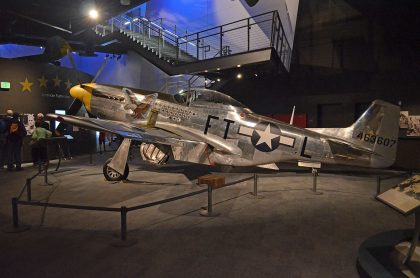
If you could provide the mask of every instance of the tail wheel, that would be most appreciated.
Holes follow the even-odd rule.
[[[124,174],[122,175],[107,165],[111,162],[112,158],[111,158],[107,160],[103,167],[103,173],[106,180],[111,181],[119,181],[127,179],[127,178],[129,174],[129,169],[128,164],[126,164],[124,172]]]

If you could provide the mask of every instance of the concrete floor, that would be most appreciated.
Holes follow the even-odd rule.
[[[248,193],[252,190],[253,180],[215,191],[214,198],[216,204],[213,209],[221,215],[212,219],[199,216],[200,207],[206,204],[206,193],[128,214],[128,239],[137,239],[138,243],[130,247],[115,247],[110,244],[118,238],[120,219],[119,214],[114,212],[94,212],[54,208],[19,206],[20,222],[32,226],[27,232],[11,234],[0,232],[0,277],[358,277],[355,265],[359,246],[367,237],[387,230],[412,228],[414,218],[401,216],[373,198],[376,188],[376,181],[374,176],[356,176],[321,173],[318,179],[321,196],[311,193],[312,177],[307,173],[280,173],[276,177],[260,176],[259,181],[260,198],[253,198]],[[43,186],[43,178],[36,178],[33,183],[33,199],[59,203],[106,206],[111,207],[130,206],[173,196],[202,188],[189,180],[184,173],[183,166],[164,167],[158,171],[146,171],[138,166],[131,165],[130,182],[124,183],[107,182],[103,179],[101,162],[108,155],[98,156],[93,159],[98,165],[89,165],[86,157],[78,158],[64,163],[61,172],[49,176],[53,186]],[[0,171],[0,226],[7,227],[11,222],[11,198],[18,195],[26,179],[35,171],[29,168],[22,172],[12,172]],[[251,175],[246,173],[225,173],[228,182]],[[384,188],[389,187],[399,180],[386,180]],[[202,174],[193,168],[188,173]]]

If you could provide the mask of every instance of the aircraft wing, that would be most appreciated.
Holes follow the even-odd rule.
[[[156,128],[141,128],[133,125],[118,121],[105,120],[75,116],[66,115],[47,114],[47,118],[61,122],[89,129],[117,134],[125,138],[148,143],[158,143],[163,144],[176,145],[182,138],[175,134]]]

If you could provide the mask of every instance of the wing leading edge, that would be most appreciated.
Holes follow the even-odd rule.
[[[160,129],[152,128],[141,128],[136,126],[121,122],[117,121],[105,120],[75,116],[65,115],[47,114],[47,118],[61,122],[93,130],[107,132],[117,134],[125,138],[150,143],[170,144],[171,145],[176,143],[176,141],[181,139],[180,137],[174,134]]]
[[[76,116],[49,114],[48,113],[47,118],[89,129],[117,134],[125,138],[146,143],[157,144],[162,144],[171,146],[175,161],[176,160],[188,161],[194,163],[211,164],[208,158],[209,154],[208,150],[209,146],[207,143],[184,139],[176,134],[160,129],[148,127],[144,128],[137,127],[133,125],[117,121],[105,120],[81,117]]]

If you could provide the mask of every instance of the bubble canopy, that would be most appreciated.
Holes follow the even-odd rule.
[[[243,104],[229,96],[214,90],[205,89],[201,88],[196,88],[185,91],[181,90],[178,94],[174,95],[175,100],[179,103],[189,106],[195,106],[200,104],[209,103],[228,105],[241,108],[247,108]]]

